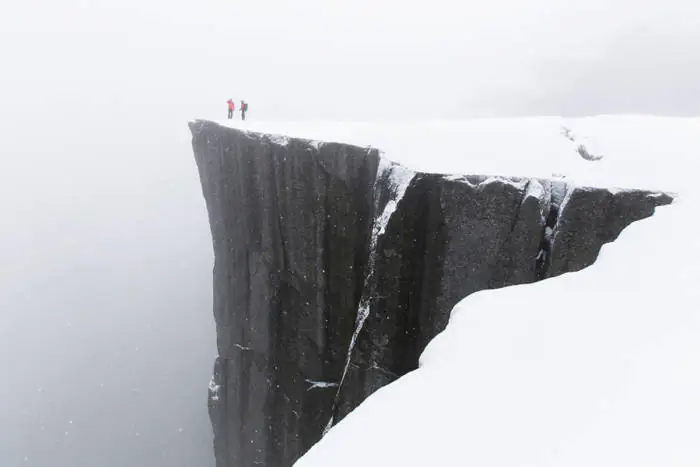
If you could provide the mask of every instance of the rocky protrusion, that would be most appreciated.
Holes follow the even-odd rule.
[[[561,181],[481,176],[446,176],[411,172],[382,158],[378,150],[331,143],[321,145],[298,139],[267,136],[225,128],[210,122],[192,122],[194,149],[208,211],[214,246],[214,307],[219,355],[210,387],[209,407],[215,436],[217,467],[263,466],[280,467],[289,466],[321,437],[325,429],[348,413],[374,391],[417,367],[419,356],[429,341],[446,326],[451,308],[465,296],[480,290],[532,282],[593,264],[602,244],[614,240],[629,223],[652,214],[655,206],[671,203],[671,197],[642,191],[618,191],[573,187]]]

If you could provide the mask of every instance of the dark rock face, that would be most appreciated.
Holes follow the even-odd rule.
[[[665,205],[672,203],[672,198],[665,194],[651,194],[647,192],[630,190],[615,193],[605,190],[585,188],[577,188],[572,190],[556,225],[552,247],[552,256],[548,271],[548,278],[568,272],[577,271],[591,265],[596,259],[602,245],[615,240],[623,229],[632,222],[651,216],[656,206]]]
[[[314,144],[307,141],[251,134],[200,121],[192,123],[193,144],[209,215],[215,253],[214,304],[219,355],[210,387],[209,407],[215,436],[217,467],[289,466],[320,438],[326,428],[343,417],[376,390],[417,367],[419,356],[429,341],[446,326],[451,308],[464,297],[479,290],[532,282],[592,265],[602,245],[615,239],[628,224],[653,214],[654,207],[672,202],[669,196],[634,190],[613,193],[607,190],[571,187],[560,181],[470,176],[454,177],[410,172],[381,158],[377,150],[338,144]]]
[[[287,147],[272,143],[269,139],[253,137],[205,124],[193,127],[195,151],[210,219],[215,255],[214,280],[214,309],[219,353],[211,386],[210,412],[214,428],[216,457],[218,466],[288,465],[317,440],[328,422],[336,385],[342,375],[364,278],[372,216],[371,207],[372,187],[378,160],[377,151],[332,144],[317,148],[293,140]]]
[[[410,186],[397,210],[390,219],[386,232],[377,245],[372,287],[368,287],[370,310],[352,354],[348,374],[341,388],[337,409],[336,420],[340,419],[376,390],[417,367],[418,359],[428,342],[446,327],[451,309],[456,303],[469,294],[481,290],[534,281],[536,277],[536,262],[544,229],[544,204],[539,198],[525,195],[531,181],[513,180],[484,183],[484,177],[470,177],[457,181],[450,181],[439,175],[418,174]]]

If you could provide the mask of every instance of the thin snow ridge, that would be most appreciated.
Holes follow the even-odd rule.
[[[505,184],[510,185],[519,189],[525,189],[531,179],[528,178],[516,179],[500,176],[487,176],[486,179],[478,183],[477,189],[482,189],[492,184],[497,183]]]
[[[626,188],[612,187],[614,186],[607,187],[603,186],[599,187],[593,186],[576,186],[576,189],[583,191],[590,192],[599,191],[603,190],[615,195],[622,193],[632,193],[642,191],[647,192],[647,196],[654,198],[660,198],[658,197],[668,196],[675,200],[679,196],[678,193],[674,192],[660,190],[646,189]]]
[[[556,244],[556,240],[559,232],[559,225],[564,215],[565,210],[567,205],[571,198],[573,191],[578,188],[574,183],[568,182],[565,185],[565,193],[563,198],[558,208],[558,212],[557,219],[554,225],[550,234],[551,242],[552,246]]]
[[[472,188],[478,188],[481,182],[475,184],[465,175],[458,175],[455,174],[451,175],[443,175],[443,180],[450,181],[465,184]]]
[[[373,277],[377,246],[380,237],[385,234],[388,223],[415,176],[415,172],[389,160],[384,154],[380,152],[378,166],[373,189],[375,208],[378,208],[381,196],[380,189],[380,182],[388,178],[391,196],[380,215],[374,218],[372,229],[367,269],[363,286],[363,291],[357,311],[355,326],[346,356],[346,360],[341,378],[337,385],[337,389],[332,412],[335,413],[341,388],[347,375],[354,349],[359,335],[370,312],[370,302],[372,297],[371,284]],[[325,435],[333,424],[334,417],[333,414],[322,434]]]
[[[528,177],[511,177],[503,175],[494,175],[482,176],[483,179],[475,183],[471,181],[467,175],[450,174],[450,175],[442,175],[443,180],[456,182],[465,184],[475,189],[482,189],[492,184],[497,183],[507,184],[520,189],[525,189],[529,181],[535,179]]]
[[[279,134],[264,134],[272,143],[282,146],[287,146],[293,140],[301,142],[314,149],[317,151],[320,151],[321,147],[328,143],[318,140],[301,138],[293,137],[288,136]]]
[[[271,135],[267,135],[269,141],[277,145],[282,146],[286,146],[290,143],[290,138],[286,136],[274,134],[269,134]]]
[[[443,179],[447,181],[451,181],[467,183],[470,184],[470,182],[468,181],[464,175],[451,174],[449,175],[443,175]]]
[[[311,385],[310,386],[307,390],[308,391],[315,389],[324,389],[338,387],[339,383],[335,382],[318,381],[307,379],[304,380]]]
[[[325,142],[317,140],[306,140],[307,144],[312,147],[318,151],[324,144],[327,144]]]
[[[324,428],[322,432],[321,438],[322,437],[324,437],[329,431],[333,426],[334,418],[335,418],[332,414],[328,422]]]
[[[377,219],[373,228],[372,248],[374,248],[378,240],[385,232],[389,221],[403,197],[408,187],[415,176],[415,172],[400,165],[390,161],[382,154],[380,154],[380,161],[377,176],[377,180],[382,174],[388,173],[390,188],[393,192],[393,196],[384,208],[381,215]]]
[[[334,399],[331,417],[322,434],[323,437],[330,429],[333,425],[334,418],[340,392],[348,371],[350,365],[352,353],[354,349],[357,339],[364,325],[364,323],[369,314],[369,307],[366,298],[362,296],[356,317],[355,328],[353,332],[346,356],[346,360],[341,378],[337,386],[337,390]],[[366,277],[364,287],[367,287],[367,278],[371,275],[371,271]],[[374,256],[374,252],[370,252],[370,256]]]

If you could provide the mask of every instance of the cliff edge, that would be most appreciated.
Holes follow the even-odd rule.
[[[290,466],[334,424],[379,388],[416,368],[421,351],[447,324],[451,308],[464,297],[481,290],[534,282],[592,265],[603,244],[614,240],[627,225],[653,214],[655,207],[673,202],[669,195],[658,192],[580,187],[562,180],[474,175],[446,175],[414,172],[388,160],[377,149],[247,132],[200,120],[192,122],[193,146],[208,212],[214,248],[214,305],[218,352],[209,394],[217,467],[264,466]]]

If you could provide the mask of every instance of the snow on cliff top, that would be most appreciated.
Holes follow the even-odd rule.
[[[563,176],[580,185],[652,189],[679,191],[694,184],[695,175],[683,172],[697,158],[700,145],[700,118],[676,118],[633,116],[603,116],[572,119],[553,117],[395,123],[289,122],[267,122],[231,120],[219,121],[221,125],[256,132],[375,147],[385,152],[388,158],[414,170],[453,174],[472,174],[551,177]],[[582,144],[592,156],[603,158],[596,161],[585,160],[577,151]]]
[[[696,467],[700,465],[700,291],[697,284],[700,255],[697,173],[700,150],[700,120],[645,117],[599,117],[579,119],[548,118],[391,125],[353,124],[299,124],[233,123],[248,130],[374,146],[386,151],[389,158],[415,169],[436,172],[550,176],[558,172],[576,183],[678,191],[682,195],[673,205],[657,209],[656,214],[625,229],[616,242],[605,246],[593,267],[537,283],[475,293],[454,308],[448,328],[431,342],[421,357],[420,368],[375,393],[342,421],[296,463],[296,467],[476,466],[481,467]],[[574,145],[561,131],[564,126],[595,155],[603,155],[600,161],[588,161],[579,156]]]

